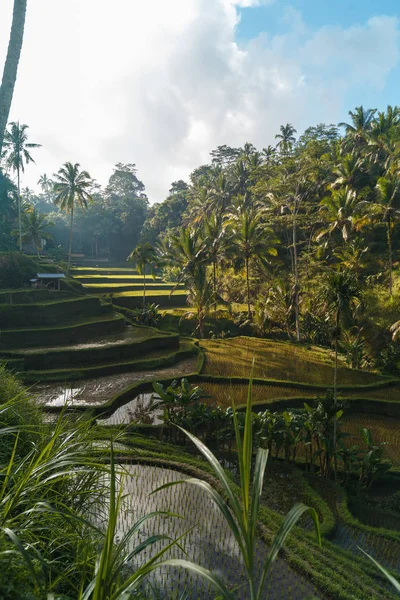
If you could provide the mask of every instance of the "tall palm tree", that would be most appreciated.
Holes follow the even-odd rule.
[[[288,123],[288,124],[280,126],[280,133],[275,135],[275,139],[279,139],[277,146],[282,153],[283,154],[289,154],[292,149],[296,139],[294,135],[297,131],[292,125]]]
[[[29,128],[27,124],[20,125],[19,122],[10,122],[10,129],[5,132],[3,145],[6,149],[7,153],[6,161],[8,166],[17,174],[18,208],[19,236],[19,249],[22,253],[22,240],[21,217],[21,204],[20,181],[21,173],[24,173],[25,167],[25,163],[35,162],[30,153],[29,150],[40,147],[42,145],[27,142],[28,137],[26,131]]]
[[[252,261],[264,262],[268,256],[277,256],[277,251],[276,246],[279,242],[272,230],[262,223],[262,216],[259,210],[255,206],[248,207],[244,197],[239,195],[234,201],[231,211],[227,214],[225,225],[232,234],[231,241],[232,246],[236,249],[238,256],[244,261],[246,278],[246,288],[248,315],[248,319],[251,320],[250,289],[250,268]]]
[[[54,204],[66,212],[70,214],[69,253],[68,264],[68,273],[70,268],[72,250],[73,228],[73,218],[75,205],[79,205],[83,209],[87,208],[88,202],[92,201],[90,190],[92,186],[92,179],[87,171],[81,171],[78,163],[73,164],[67,161],[59,170],[57,174],[54,174],[55,179],[54,190],[55,195]]]
[[[2,80],[0,88],[0,157],[2,154],[3,142],[10,111],[12,100],[17,74],[22,45],[26,14],[27,0],[14,0],[13,16],[7,55],[4,67]]]
[[[341,327],[347,327],[353,323],[354,317],[363,304],[361,291],[354,276],[348,271],[343,270],[341,271],[334,271],[329,274],[325,285],[322,291],[322,299],[326,306],[328,314],[332,316],[334,325],[332,336],[332,340],[334,344],[335,357],[334,362],[333,399],[335,412],[333,442],[333,450],[334,454],[336,450],[337,432],[337,417],[336,413],[337,403],[338,350],[339,342],[341,335]],[[335,457],[335,479],[337,476],[337,466]]]
[[[282,216],[287,215],[291,222],[291,245],[290,249],[294,283],[293,293],[295,317],[296,337],[297,341],[301,340],[300,323],[300,279],[298,253],[298,223],[300,215],[303,210],[305,202],[315,193],[315,185],[309,181],[309,178],[300,172],[294,172],[286,171],[283,175],[280,188],[277,193],[268,193],[268,197],[279,211]]]
[[[35,209],[25,212],[22,217],[22,232],[23,240],[34,244],[37,254],[39,260],[40,258],[40,252],[42,249],[42,240],[48,240],[52,238],[51,234],[47,230],[48,227],[52,225],[45,214],[40,213]]]
[[[214,211],[209,218],[204,223],[204,242],[207,248],[207,253],[213,269],[213,291],[216,295],[217,281],[217,267],[226,237],[226,231],[222,214]]]
[[[154,247],[149,243],[147,242],[142,244],[138,244],[128,257],[127,260],[130,261],[135,262],[138,273],[143,276],[144,280],[143,295],[143,306],[146,302],[146,269],[150,268],[153,275],[156,261],[156,252]]]
[[[163,241],[160,251],[160,260],[168,264],[172,264],[178,267],[180,271],[177,283],[171,292],[171,295],[182,281],[189,293],[188,298],[190,305],[195,308],[195,315],[198,321],[198,328],[200,337],[204,337],[204,325],[205,319],[211,307],[215,302],[212,286],[207,275],[207,258],[206,245],[198,228],[185,227],[180,229],[179,235],[171,235]],[[189,317],[193,316],[193,311],[184,316]]]
[[[45,194],[48,200],[49,196],[49,195],[52,189],[53,189],[54,183],[52,179],[48,177],[46,173],[42,174],[44,175],[41,175],[37,183],[41,188],[44,194]]]
[[[382,221],[386,223],[387,231],[388,259],[389,277],[389,293],[392,297],[393,285],[393,272],[392,232],[395,222],[400,220],[400,177],[387,173],[386,176],[380,178],[376,185],[377,202],[370,203],[370,210],[371,214],[380,216]]]

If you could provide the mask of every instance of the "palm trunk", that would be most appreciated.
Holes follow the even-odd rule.
[[[4,140],[4,136],[9,116],[15,84],[17,76],[18,66],[22,47],[26,13],[27,0],[14,0],[13,18],[12,23],[6,61],[4,67],[2,81],[0,88],[0,156],[1,154]]]
[[[69,245],[69,256],[68,260],[67,273],[69,273],[71,261],[72,248],[73,230],[73,207],[72,205],[71,211],[70,226]]]
[[[388,248],[389,270],[389,291],[390,297],[392,296],[393,288],[393,266],[392,251],[391,228],[391,223],[390,218],[388,218],[387,225],[387,236]]]
[[[145,267],[144,265],[143,273],[144,281],[143,298],[143,304],[145,307],[146,301],[146,278]]]
[[[216,260],[214,260],[213,263],[213,283],[214,301],[214,313],[218,312],[217,311],[216,294]]]
[[[336,336],[335,343],[335,353],[334,376],[334,409],[335,415],[334,413],[333,434],[333,442],[334,464],[334,472],[335,482],[337,482],[337,459],[336,455],[337,435],[337,419],[336,415],[337,411],[337,383],[338,361],[338,340]]]
[[[296,207],[293,214],[293,263],[294,273],[295,291],[294,289],[295,297],[295,320],[296,334],[296,338],[299,343],[300,340],[300,335],[299,312],[299,275],[298,268],[297,245],[297,238],[296,215]]]
[[[18,216],[19,238],[19,250],[22,254],[22,234],[21,213],[21,205],[20,184],[20,167],[18,162],[17,171],[17,176],[18,198]]]
[[[246,276],[247,296],[248,315],[248,319],[251,320],[251,316],[250,299],[250,292],[249,273],[249,259],[247,256],[245,260]]]

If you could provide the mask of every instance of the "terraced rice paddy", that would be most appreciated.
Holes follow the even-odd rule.
[[[259,378],[324,385],[333,384],[333,355],[330,351],[313,346],[304,346],[282,342],[246,337],[240,337],[223,340],[201,340],[201,347],[206,354],[204,373],[228,377],[249,377],[252,369],[252,364],[254,359],[253,377]],[[375,374],[350,369],[342,364],[339,370],[338,377],[338,385],[363,385],[377,382],[386,378]]]
[[[144,381],[153,381],[160,379],[182,377],[195,371],[197,364],[197,356],[183,360],[173,366],[143,371],[134,371],[112,375],[87,379],[80,381],[66,383],[53,383],[37,385],[31,389],[40,404],[53,407],[67,404],[73,406],[97,406],[102,405],[116,395],[120,393],[128,387]],[[118,410],[126,409],[126,415],[132,408],[128,403]],[[116,421],[116,424],[124,423],[126,420]]]
[[[374,532],[367,533],[367,532],[350,526],[343,523],[338,523],[332,540],[335,544],[348,551],[356,555],[362,556],[361,548],[367,552],[388,569],[392,569],[398,572],[400,568],[400,543],[375,534]]]
[[[168,557],[179,557],[192,560],[219,575],[233,588],[243,584],[243,564],[236,543],[219,510],[203,491],[191,485],[174,486],[156,494],[149,496],[152,491],[165,483],[179,480],[186,477],[175,471],[154,467],[134,465],[124,465],[126,476],[123,481],[125,500],[125,509],[122,513],[119,523],[119,538],[123,535],[135,521],[148,512],[156,510],[169,511],[184,518],[158,517],[147,522],[141,527],[139,536],[131,541],[132,548],[153,533],[163,533],[176,538],[186,533],[181,543],[188,555],[184,555],[177,546],[169,551]],[[271,576],[265,587],[265,596],[272,600],[303,600],[308,596],[322,598],[315,588],[285,563],[279,557],[272,567]],[[151,582],[161,593],[161,598],[169,599],[175,597],[173,593],[186,591],[193,600],[206,600],[215,598],[215,594],[204,581],[177,568],[166,568],[152,574]],[[267,554],[266,547],[260,542],[258,546],[258,568],[259,570]],[[248,596],[246,589],[242,588],[236,594],[238,599],[247,600]],[[161,548],[161,541],[147,553],[148,558]]]
[[[372,430],[374,442],[378,444],[385,443],[385,457],[392,462],[393,466],[399,468],[400,466],[400,433],[399,420],[395,418],[379,415],[355,414],[353,415],[348,415],[343,418],[343,430],[352,435],[350,444],[356,444],[362,446],[362,442],[360,432],[360,428],[367,428]]]
[[[218,383],[202,382],[198,385],[211,397],[206,401],[212,403],[216,403],[225,408],[232,406],[232,399],[238,407],[246,403],[248,392],[248,385],[239,383]],[[311,394],[309,390],[299,390],[292,387],[286,387],[283,385],[263,385],[253,384],[252,391],[253,403],[258,404],[263,403],[267,404],[279,400],[302,397],[309,398]]]

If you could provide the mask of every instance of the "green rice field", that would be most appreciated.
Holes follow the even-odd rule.
[[[333,382],[333,373],[334,365],[333,354],[330,350],[312,346],[305,346],[277,341],[245,337],[238,337],[224,340],[202,340],[200,345],[205,354],[205,363],[203,373],[227,377],[250,377],[254,359],[253,377],[257,378],[296,382],[314,385],[324,385],[329,386],[329,381]],[[366,385],[384,381],[386,377],[373,373],[349,369],[342,361],[338,375],[338,385]]]

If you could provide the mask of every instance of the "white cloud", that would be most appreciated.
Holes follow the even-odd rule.
[[[208,152],[220,144],[240,145],[249,140],[260,147],[273,143],[280,123],[291,122],[299,129],[322,120],[330,122],[343,118],[343,98],[351,86],[373,86],[380,89],[399,58],[399,35],[397,19],[378,16],[355,28],[325,27],[315,32],[309,31],[296,10],[286,13],[287,34],[278,36],[261,35],[240,48],[235,41],[235,32],[239,19],[237,7],[261,3],[253,0],[135,0],[36,0],[30,3],[23,52],[11,116],[29,124],[31,139],[44,145],[36,151],[37,167],[28,167],[25,183],[34,186],[41,172],[53,173],[66,160],[77,161],[102,183],[106,182],[116,161],[136,162],[151,200],[162,200],[174,179],[187,177],[192,169],[208,159]],[[12,0],[0,5],[0,58],[5,53],[11,16]]]
[[[244,8],[255,7],[259,6],[272,4],[276,0],[230,0],[232,4]]]

